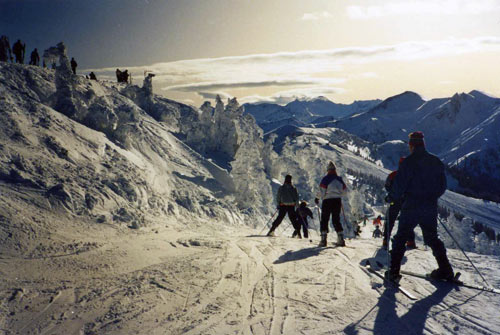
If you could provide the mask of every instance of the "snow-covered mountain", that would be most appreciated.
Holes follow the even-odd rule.
[[[286,126],[265,135],[236,99],[203,104],[199,110],[152,94],[153,76],[144,77],[143,87],[90,80],[71,74],[63,44],[59,46],[59,65],[55,71],[27,65],[0,63],[0,276],[0,297],[3,302],[0,311],[0,330],[7,334],[139,334],[170,333],[178,334],[281,333],[377,333],[433,330],[440,333],[479,334],[500,332],[497,322],[498,299],[489,294],[476,295],[475,291],[436,288],[429,283],[405,278],[404,284],[422,300],[416,305],[393,291],[385,291],[381,282],[362,271],[358,265],[371,258],[384,259],[378,240],[371,239],[371,228],[364,226],[361,238],[349,240],[350,249],[316,249],[318,212],[313,207],[315,219],[311,223],[311,241],[284,238],[290,234],[288,221],[280,225],[277,239],[262,239],[261,235],[274,212],[276,183],[289,173],[304,200],[312,201],[328,161],[333,160],[351,190],[343,201],[345,232],[353,237],[352,221],[365,217],[383,213],[383,182],[389,171],[382,166],[393,164],[405,146],[401,141],[373,143],[342,129]],[[448,227],[464,241],[471,257],[492,286],[500,286],[497,245],[467,233],[472,226],[449,216]],[[440,202],[450,210],[499,230],[499,205],[447,192]],[[445,239],[452,262],[469,283],[482,283],[452,242]],[[404,268],[427,272],[436,266],[431,253],[416,249],[408,258]],[[481,305],[482,315],[475,315]],[[417,233],[418,244],[423,238]]]
[[[285,125],[302,126],[313,123],[318,123],[340,119],[353,114],[364,112],[379,103],[379,100],[360,101],[356,101],[351,104],[341,104],[335,103],[324,97],[319,97],[311,99],[297,99],[284,106],[270,103],[244,104],[245,112],[251,114],[255,118],[258,125],[266,132],[270,131]]]

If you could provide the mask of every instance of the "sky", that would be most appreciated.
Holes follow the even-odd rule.
[[[100,79],[114,80],[115,68],[128,69],[132,74],[134,84],[141,84],[146,70],[156,73],[153,83],[155,92],[178,101],[198,106],[205,100],[211,100],[218,94],[224,98],[236,96],[240,102],[272,102],[284,104],[298,98],[326,97],[335,102],[350,103],[356,100],[383,99],[408,90],[416,92],[426,98],[443,97],[476,89],[500,97],[500,66],[500,1],[492,0],[206,0],[0,0],[0,34],[6,34],[13,44],[18,38],[26,43],[28,55],[34,47],[43,50],[63,40],[68,48],[68,55],[75,58],[79,65],[77,71],[83,74],[94,71]]]

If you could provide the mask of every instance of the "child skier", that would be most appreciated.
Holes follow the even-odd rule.
[[[306,201],[302,201],[299,206],[297,210],[297,215],[299,223],[302,225],[304,238],[308,238],[308,223],[307,219],[308,215],[312,220],[313,218],[314,220],[312,211],[307,207],[307,203]]]

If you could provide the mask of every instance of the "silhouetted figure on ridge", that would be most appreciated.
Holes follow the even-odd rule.
[[[36,47],[32,52],[30,56],[30,63],[28,64],[38,66],[39,64],[40,58]]]
[[[77,63],[74,58],[72,58],[70,63],[71,65],[72,70],[73,74],[77,75],[76,74],[76,68],[78,64]]]
[[[3,35],[0,38],[0,61],[7,62],[10,60],[12,62],[13,60],[12,53],[9,40],[7,36]]]
[[[18,39],[18,40],[13,46],[12,50],[14,54],[16,59],[16,63],[23,64],[24,64],[25,46],[26,45],[22,43],[20,39]]]

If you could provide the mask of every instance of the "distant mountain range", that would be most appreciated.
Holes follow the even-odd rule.
[[[351,104],[339,104],[331,101],[324,97],[318,97],[313,99],[297,99],[284,106],[270,103],[248,104],[244,105],[246,113],[251,114],[255,118],[258,125],[266,132],[273,130],[285,125],[301,126],[337,120],[348,116],[367,111],[381,102],[378,100],[356,101]]]
[[[323,97],[309,100],[296,100],[285,106],[270,104],[245,104],[246,112],[254,116],[258,124],[266,133],[277,133],[281,139],[288,133],[292,134],[307,133],[306,128],[338,128],[369,142],[384,147],[387,153],[391,147],[401,153],[401,143],[407,142],[409,133],[418,130],[423,131],[428,150],[438,155],[454,172],[456,178],[463,179],[478,177],[485,178],[496,187],[500,187],[500,99],[476,90],[467,93],[456,94],[451,97],[426,100],[416,93],[408,91],[384,100],[357,101],[351,104],[336,104]],[[382,162],[395,162],[394,156],[389,159],[381,159]],[[389,169],[397,168],[393,164],[385,165]],[[468,188],[475,187],[468,182]]]

